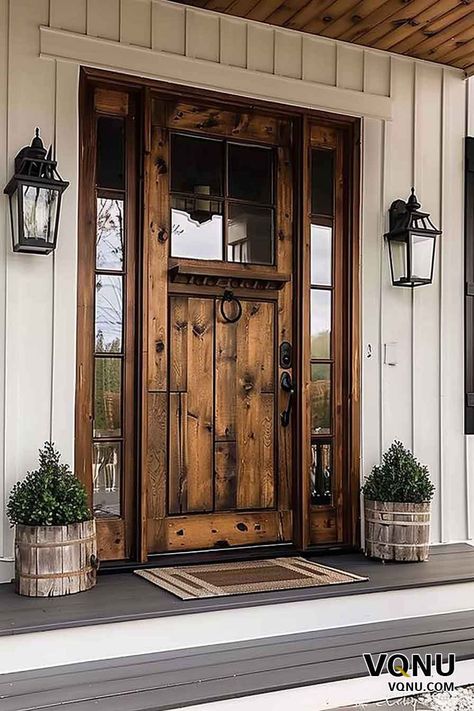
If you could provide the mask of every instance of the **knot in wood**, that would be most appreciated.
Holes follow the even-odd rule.
[[[165,160],[162,158],[157,158],[156,163],[156,165],[157,173],[161,175],[167,173],[167,166]]]

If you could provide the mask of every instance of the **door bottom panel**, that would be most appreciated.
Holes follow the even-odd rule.
[[[149,550],[170,552],[203,549],[224,548],[228,547],[289,542],[292,540],[292,511],[263,511],[261,512],[232,512],[178,516],[165,518],[158,527],[149,527]]]

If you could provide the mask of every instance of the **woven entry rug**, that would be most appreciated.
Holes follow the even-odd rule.
[[[352,583],[369,580],[367,578],[309,561],[299,557],[289,557],[258,561],[236,562],[216,564],[168,567],[134,570],[135,574],[184,600],[273,591]]]

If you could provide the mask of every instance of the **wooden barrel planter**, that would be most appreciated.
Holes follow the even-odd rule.
[[[366,556],[384,560],[407,561],[424,561],[428,559],[429,553],[430,521],[430,503],[389,503],[365,499],[365,552]]]
[[[35,526],[17,525],[15,541],[16,580],[16,591],[21,595],[36,597],[45,597],[67,595],[87,590],[95,586],[98,565],[95,520],[61,526]]]

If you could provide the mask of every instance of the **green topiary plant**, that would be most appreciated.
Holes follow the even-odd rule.
[[[395,441],[384,454],[382,464],[374,467],[361,489],[365,497],[370,500],[384,502],[423,503],[431,501],[435,488],[430,479],[427,467],[420,464],[411,451],[405,448],[401,442]]]
[[[7,506],[7,514],[11,525],[18,524],[33,526],[65,525],[73,523],[78,523],[92,519],[92,514],[87,504],[87,495],[84,486],[73,474],[68,465],[60,463],[60,453],[54,449],[53,443],[46,442],[43,449],[39,451],[39,457],[40,465],[38,470],[28,473],[24,480],[14,485]]]

